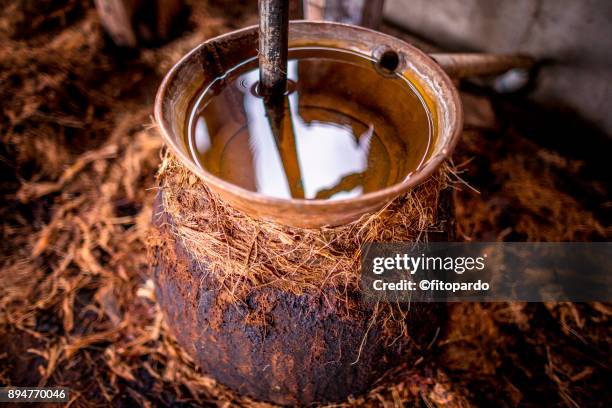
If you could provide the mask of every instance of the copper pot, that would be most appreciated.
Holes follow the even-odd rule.
[[[171,233],[173,221],[164,211],[163,200],[157,197],[154,223],[171,249],[172,257],[157,251],[155,259],[155,278],[158,298],[170,326],[180,343],[207,373],[240,392],[265,400],[283,404],[308,404],[314,402],[339,401],[351,394],[363,393],[384,370],[416,358],[419,347],[426,348],[444,320],[445,305],[423,304],[413,306],[408,320],[412,339],[402,339],[389,349],[382,343],[380,327],[369,328],[368,323],[373,310],[365,303],[352,311],[349,319],[339,319],[336,308],[341,306],[327,303],[324,287],[320,292],[296,295],[269,287],[253,288],[244,303],[257,310],[262,302],[277,305],[269,314],[274,331],[262,337],[249,328],[240,307],[218,308],[222,295],[215,287],[215,278],[205,263],[194,259]],[[255,218],[261,218],[294,227],[314,228],[348,223],[383,206],[431,176],[452,152],[460,136],[463,115],[459,96],[451,80],[436,61],[406,42],[372,30],[338,23],[297,21],[289,25],[289,47],[322,45],[350,50],[376,60],[389,51],[396,54],[402,70],[419,90],[433,117],[434,139],[433,154],[409,177],[399,184],[354,198],[334,201],[271,198],[233,185],[207,172],[193,162],[183,142],[188,110],[195,95],[207,84],[226,70],[257,54],[258,30],[253,26],[208,40],[191,51],[170,70],[159,89],[155,104],[155,115],[164,141],[181,163],[203,180],[208,187],[237,209]],[[507,61],[486,66],[469,57],[454,58],[442,55],[436,58],[461,74],[457,67],[468,66],[468,74],[499,70],[509,65]],[[449,200],[441,200],[440,213],[453,220],[441,207]],[[359,362],[352,365],[362,344]],[[446,223],[447,232],[452,233],[452,223]],[[359,300],[359,292],[347,294]]]
[[[197,47],[180,60],[167,74],[158,91],[155,106],[155,116],[165,142],[180,161],[199,177],[215,192],[234,207],[252,216],[274,221],[285,225],[310,228],[345,224],[376,210],[429,177],[452,152],[458,140],[461,131],[463,114],[458,94],[450,79],[433,59],[416,48],[396,38],[364,28],[336,23],[299,21],[290,23],[289,34],[289,47],[324,45],[349,50],[360,53],[369,58],[378,57],[388,50],[398,54],[404,72],[420,92],[433,117],[434,145],[430,157],[420,167],[401,183],[351,199],[329,200],[280,199],[261,195],[227,182],[202,169],[193,162],[183,142],[187,109],[195,94],[204,86],[226,70],[249,58],[256,56],[258,39],[257,27],[250,27],[211,39]]]

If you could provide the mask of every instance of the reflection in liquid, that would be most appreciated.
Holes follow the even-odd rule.
[[[430,144],[430,122],[428,113],[419,97],[404,80],[394,77],[384,77],[374,70],[370,61],[345,56],[336,51],[327,51],[324,58],[312,58],[310,53],[304,51],[288,62],[288,76],[293,82],[288,96],[272,100],[259,97],[253,92],[259,77],[257,67],[245,67],[219,80],[202,94],[195,104],[190,119],[187,143],[194,159],[202,167],[216,176],[242,187],[268,196],[284,198],[336,199],[353,197],[400,182],[423,162]],[[385,95],[379,97],[371,92],[381,92],[392,98],[394,107],[380,109],[373,103],[384,103]],[[379,81],[371,91],[361,86],[362,81]],[[365,104],[360,102],[365,97],[371,99]]]

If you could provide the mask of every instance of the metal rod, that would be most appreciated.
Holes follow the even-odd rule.
[[[259,57],[260,79],[258,91],[263,96],[266,113],[280,156],[292,197],[297,198],[304,198],[304,192],[295,141],[294,131],[290,113],[289,100],[285,94],[287,81],[288,31],[289,9],[288,0],[259,0]]]
[[[288,35],[288,18],[289,4],[288,0],[259,0],[259,55],[260,81],[259,92],[263,95],[281,95],[286,91],[287,71]]]

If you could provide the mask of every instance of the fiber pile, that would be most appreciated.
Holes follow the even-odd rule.
[[[171,217],[174,225],[173,232],[195,259],[207,262],[223,283],[236,297],[259,285],[270,286],[299,295],[305,290],[317,291],[328,285],[338,287],[341,294],[358,290],[359,284],[361,245],[370,242],[418,242],[427,240],[428,233],[444,233],[446,225],[438,217],[438,203],[442,190],[449,185],[448,172],[445,167],[434,176],[413,190],[395,200],[374,214],[369,214],[347,225],[317,229],[307,229],[287,227],[273,222],[254,219],[230,206],[209,190],[201,180],[171,156],[167,154],[158,174],[164,209]]]

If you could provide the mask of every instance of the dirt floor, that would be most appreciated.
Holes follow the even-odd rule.
[[[145,246],[162,143],[151,123],[152,100],[163,74],[184,53],[206,38],[256,22],[254,2],[229,7],[219,2],[199,3],[192,11],[186,33],[164,46],[133,51],[118,50],[106,39],[90,1],[0,1],[0,191],[0,384],[71,387],[73,406],[132,406],[259,405],[254,401],[234,394],[201,372],[167,332],[155,300]],[[406,366],[387,374],[371,393],[346,400],[345,406],[610,406],[611,351],[610,304],[465,303],[449,306],[449,322],[429,356],[410,367]],[[467,126],[454,162],[472,188],[464,187],[455,193],[459,238],[466,240],[548,241],[608,240],[610,233],[609,165],[604,160],[611,142],[568,112],[549,111],[527,104],[520,95],[509,98],[491,97],[485,88],[462,84]]]

